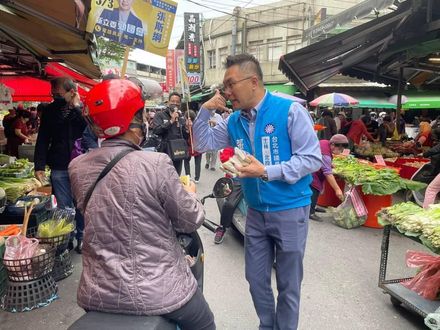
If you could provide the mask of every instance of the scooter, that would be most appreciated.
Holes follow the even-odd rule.
[[[220,198],[216,198],[217,204],[220,214],[224,215],[225,211],[224,206],[227,198],[231,198],[232,197],[236,199],[230,202],[229,200],[230,204],[236,205],[234,210],[227,215],[226,216],[232,217],[231,222],[233,227],[243,236],[245,235],[245,231],[247,211],[247,204],[245,200],[242,191],[241,193],[226,197]],[[237,188],[237,185],[234,181],[234,191],[242,188]]]
[[[161,316],[143,316],[107,313],[94,311],[90,311],[85,314],[68,328],[70,330],[93,330],[97,329],[116,330],[143,330],[147,329],[152,330],[177,330],[177,324]],[[197,232],[189,234],[177,233],[177,237],[180,244],[186,254],[194,258],[195,262],[191,270],[198,283],[199,288],[203,291],[204,269],[204,251],[202,242]],[[211,198],[224,199],[232,193],[233,183],[231,179],[227,178],[220,178],[215,184],[212,193],[200,199],[203,205],[207,198]],[[212,231],[215,231],[214,223],[209,220],[205,219],[203,226]]]

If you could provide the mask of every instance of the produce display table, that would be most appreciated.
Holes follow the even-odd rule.
[[[387,281],[386,277],[386,273],[388,262],[389,244],[390,234],[392,226],[388,225],[383,228],[383,236],[381,250],[381,258],[380,265],[379,282],[378,286],[391,296],[390,298],[393,305],[398,306],[402,304],[407,308],[425,318],[428,314],[436,312],[440,307],[440,300],[432,301],[425,299],[416,293],[408,289],[399,283],[412,278],[391,279]],[[417,242],[421,243],[418,238],[412,237],[411,239]],[[408,236],[404,236],[409,238]]]
[[[341,200],[337,197],[333,189],[327,181],[328,180],[325,180],[324,185],[324,190],[322,194],[318,197],[317,205],[324,207],[336,207],[341,204]],[[345,182],[342,178],[338,177],[335,177],[337,183],[341,189],[343,192],[345,187]]]

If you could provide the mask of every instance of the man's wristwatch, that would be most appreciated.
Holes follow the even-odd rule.
[[[268,181],[268,176],[266,166],[264,169],[264,173],[260,178],[264,181]]]

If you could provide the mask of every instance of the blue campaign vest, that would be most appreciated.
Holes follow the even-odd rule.
[[[280,164],[284,161],[289,161],[292,156],[290,138],[288,132],[288,114],[292,101],[275,96],[267,92],[266,96],[261,107],[257,112],[255,127],[254,144],[254,152],[252,149],[249,133],[248,121],[241,116],[239,111],[234,112],[229,118],[228,125],[228,129],[231,145],[240,148],[253,155],[266,166]],[[311,193],[310,185],[312,178],[310,174],[298,180],[295,184],[290,184],[284,181],[276,180],[267,182],[259,178],[248,178],[242,179],[242,186],[245,198],[250,207],[259,211],[280,211],[309,205]]]

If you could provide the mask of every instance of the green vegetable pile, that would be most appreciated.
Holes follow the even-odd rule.
[[[381,225],[394,225],[399,231],[407,236],[418,237],[424,245],[436,253],[440,253],[440,205],[431,205],[429,209],[424,209],[411,202],[404,203],[400,203],[386,208],[384,208],[377,213],[378,220]]]
[[[38,226],[37,237],[43,238],[47,238],[60,236],[68,234],[74,230],[74,224],[70,221],[65,218],[60,219],[50,219],[42,223]]]
[[[359,163],[357,159],[351,156],[346,157],[336,157],[333,159],[334,173],[344,178],[344,180],[353,185],[360,185],[364,194],[381,195],[390,195],[402,189],[415,190],[420,190],[425,188],[426,184],[401,178],[395,170],[387,168],[376,168],[368,164]]]
[[[6,193],[7,201],[14,203],[18,198],[31,191],[42,186],[38,180],[34,178],[22,178],[2,177],[0,180],[0,188],[4,189]]]
[[[26,159],[18,159],[13,163],[0,167],[0,177],[15,177],[20,178],[27,177],[30,175],[33,168],[33,163]]]

